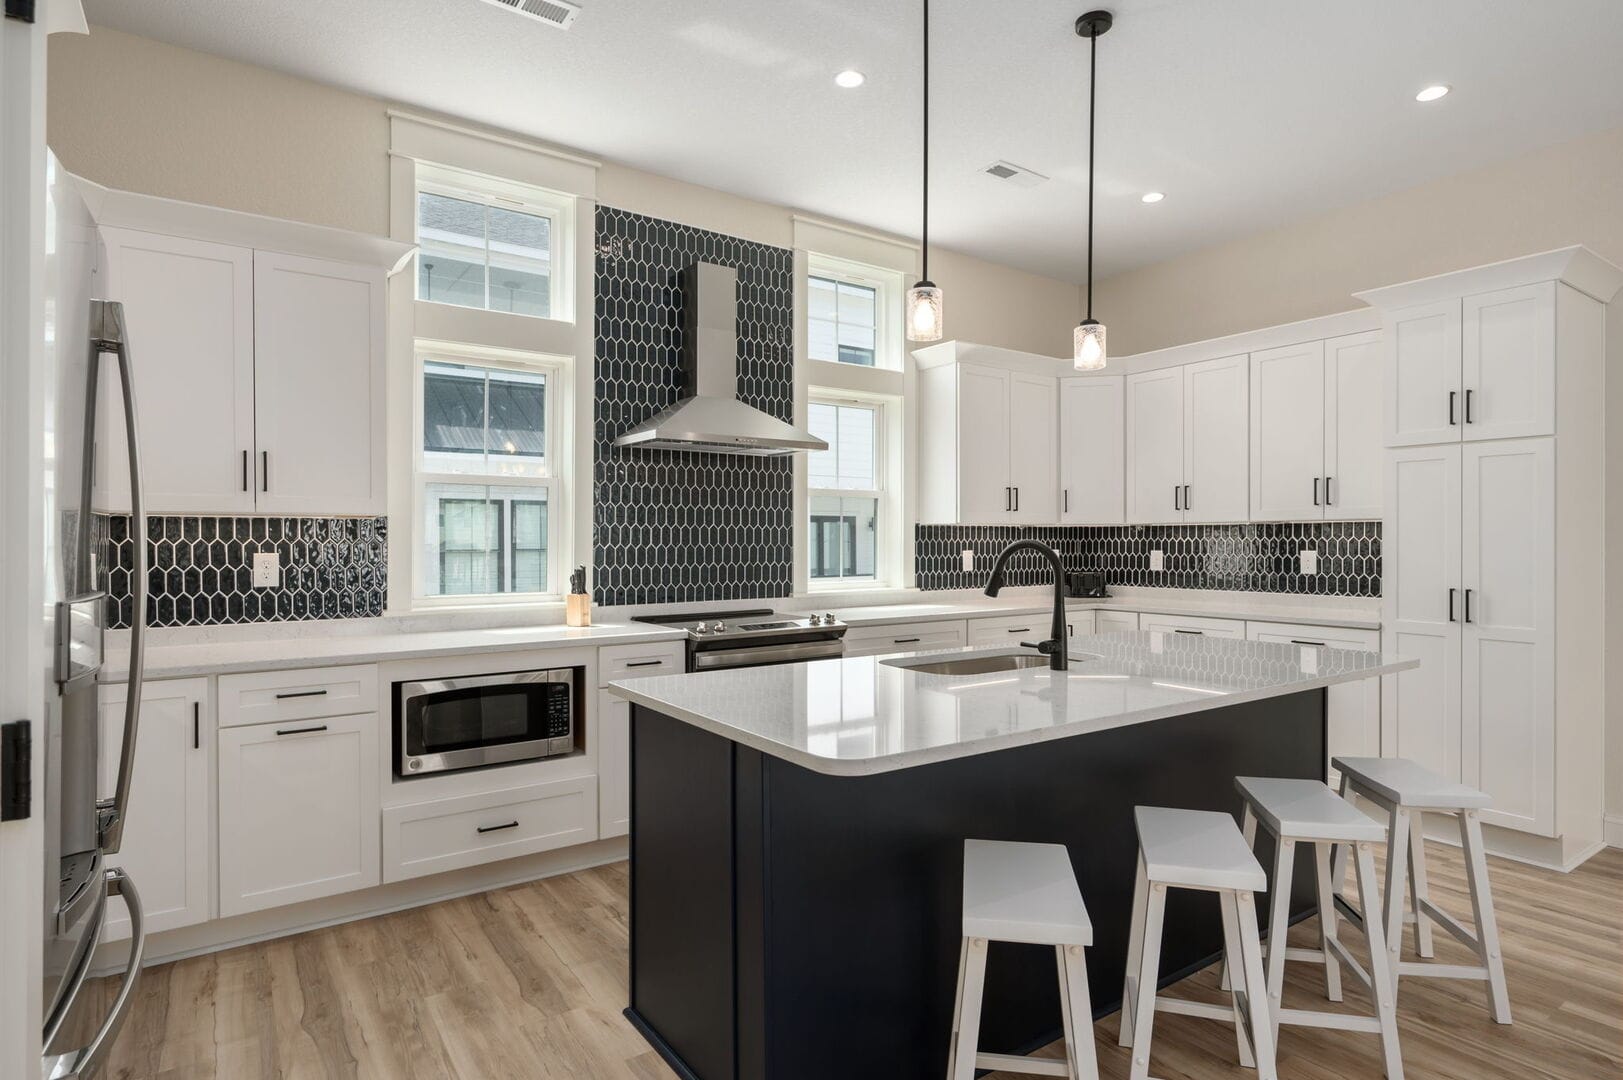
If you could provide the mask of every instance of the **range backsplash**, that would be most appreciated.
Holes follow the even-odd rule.
[[[683,307],[682,270],[697,259],[738,269],[740,400],[786,421],[793,420],[793,252],[605,206],[596,215],[595,333],[594,592],[596,603],[612,605],[788,597],[792,591],[792,459],[613,447],[614,438],[677,400],[680,386]]]
[[[1035,527],[922,525],[916,527],[915,569],[917,587],[926,590],[982,587],[996,555],[1012,540],[1030,537],[1057,548],[1068,571],[1102,571],[1111,585],[1374,597],[1381,595],[1381,524],[1377,521],[1204,525]],[[1047,564],[1032,553],[1021,553],[1011,560],[1009,585],[1047,584],[1050,580]],[[1319,552],[1319,574],[1308,576],[1297,572],[1299,551],[1312,548]],[[1164,551],[1164,570],[1150,571],[1150,551]],[[976,570],[963,571],[961,551],[974,549]]]
[[[181,626],[380,616],[386,604],[387,556],[387,518],[341,518],[164,516],[148,517],[149,596],[147,604],[148,626]],[[134,543],[128,515],[98,515],[93,536],[102,555],[98,574],[108,594],[107,627],[124,630],[132,624]],[[250,580],[255,552],[276,552],[280,556],[282,586],[254,590]]]

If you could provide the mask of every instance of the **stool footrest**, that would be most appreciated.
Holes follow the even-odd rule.
[[[1281,1007],[1277,1012],[1280,1024],[1378,1033],[1381,1029],[1380,1018],[1373,1016],[1305,1010]]]
[[[1490,972],[1486,967],[1474,965],[1459,965],[1445,964],[1423,961],[1400,961],[1397,965],[1399,975],[1467,980],[1486,981],[1490,980]]]
[[[975,1063],[976,1069],[1038,1075],[1047,1075],[1065,1077],[1071,1075],[1066,1060],[997,1053],[981,1052],[976,1054]]]
[[[1220,1004],[1159,996],[1154,999],[1156,1012],[1185,1015],[1215,1020],[1231,1024],[1234,1022],[1234,1007],[1232,1003]],[[1237,991],[1243,1002],[1244,998],[1244,991]]]

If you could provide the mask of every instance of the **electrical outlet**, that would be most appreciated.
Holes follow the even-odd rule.
[[[1316,549],[1301,549],[1299,553],[1299,572],[1303,575],[1313,576],[1318,574],[1318,553]]]
[[[965,571],[972,571],[975,569],[974,562],[974,553],[973,549],[962,549],[961,553],[962,569]]]
[[[1164,571],[1165,567],[1164,551],[1159,549],[1150,550],[1149,557],[1149,569],[1152,571]]]
[[[272,588],[281,586],[281,574],[278,552],[259,552],[253,554],[252,569],[252,587],[257,588]]]

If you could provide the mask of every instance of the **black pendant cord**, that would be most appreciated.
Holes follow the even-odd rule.
[[[921,247],[922,268],[921,281],[928,281],[928,204],[929,168],[929,0],[923,0],[923,86],[922,131],[923,139],[922,172]]]
[[[1088,131],[1088,216],[1087,239],[1087,321],[1092,321],[1093,253],[1094,239],[1094,139],[1096,92],[1097,45],[1098,37],[1096,33],[1090,40],[1089,126]]]

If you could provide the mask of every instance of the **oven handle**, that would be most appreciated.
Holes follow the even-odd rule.
[[[839,657],[844,655],[843,640],[831,640],[798,642],[744,649],[718,649],[696,653],[691,661],[694,671],[711,670]]]

